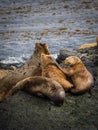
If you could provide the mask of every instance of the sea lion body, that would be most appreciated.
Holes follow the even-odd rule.
[[[52,79],[40,76],[36,76],[32,77],[29,77],[24,79],[19,82],[14,86],[13,87],[6,95],[5,98],[6,98],[12,95],[18,91],[19,90],[25,90],[25,91],[38,96],[43,97],[45,96],[51,99],[54,103],[58,105],[62,105],[64,101],[65,97],[65,92],[63,88],[59,83]]]
[[[66,64],[64,65],[70,66],[70,68],[64,69],[63,69],[66,74],[70,77],[71,77],[72,81],[74,85],[74,86],[70,91],[75,94],[82,93],[87,91],[91,89],[92,86],[93,88],[94,84],[94,80],[92,75],[87,69],[82,62],[81,59],[75,56],[71,56],[67,58],[66,58],[64,62]]]
[[[62,71],[56,64],[54,60],[52,59],[51,55],[42,54],[41,57],[42,72],[42,76],[44,77],[48,77],[53,79],[59,83],[60,84],[61,84],[64,89],[67,90],[73,87],[73,83],[72,85],[67,79],[65,75]]]

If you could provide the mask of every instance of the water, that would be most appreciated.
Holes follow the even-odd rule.
[[[98,4],[97,0],[78,0],[61,0],[56,0],[58,1],[52,0],[22,0],[24,1],[19,0],[15,1],[16,0],[0,0],[0,62],[7,63],[5,64],[12,63],[22,63],[31,56],[34,50],[36,38],[40,38],[42,42],[47,43],[48,43],[50,52],[55,55],[59,53],[60,49],[64,48],[69,49],[74,49],[78,48],[81,44],[86,43],[90,43],[95,42],[95,39],[98,34],[98,8],[97,4]]]

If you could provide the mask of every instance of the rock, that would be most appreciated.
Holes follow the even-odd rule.
[[[59,64],[67,57],[69,56],[73,56],[71,55],[76,56],[74,55],[80,56],[80,53],[76,53],[78,52],[75,50],[70,51],[65,49],[61,49],[59,54],[56,60]]]
[[[17,94],[12,97],[1,103],[0,104],[0,129],[3,130],[19,129],[24,130],[28,129],[29,130],[33,130],[31,129],[37,130],[41,130],[39,129],[46,130],[58,130],[62,129],[73,130],[82,130],[86,129],[93,130],[97,130],[98,126],[98,76],[98,48],[94,47],[93,48],[77,50],[73,51],[64,50],[64,49],[60,51],[60,53],[57,58],[58,62],[63,64],[62,62],[67,56],[74,55],[79,55],[82,59],[84,63],[94,75],[96,81],[95,82],[95,86],[92,90],[92,96],[87,93],[83,95],[78,96],[74,96],[69,94],[66,94],[66,99],[63,106],[58,108],[49,102],[49,100],[36,97],[28,94],[22,91],[18,92]]]

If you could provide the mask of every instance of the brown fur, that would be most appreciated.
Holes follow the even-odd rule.
[[[71,77],[72,80],[74,85],[74,88],[71,89],[71,92],[76,94],[85,92],[85,91],[90,90],[90,89],[94,84],[93,76],[91,74],[86,68],[82,62],[81,59],[77,58],[79,57],[73,56],[69,56],[71,57],[66,58],[64,62],[66,65],[70,66],[70,68],[68,69],[63,69],[64,72],[70,77]]]
[[[20,76],[23,80],[23,78],[34,75],[39,75],[37,76],[41,75],[41,68],[40,59],[41,53],[50,54],[48,47],[48,44],[36,43],[34,50],[34,52],[30,59],[26,61],[26,62],[22,67],[14,69],[15,70],[7,70],[1,69],[0,72],[0,79],[4,78],[6,76],[10,76],[8,75],[13,74],[16,76],[14,77],[20,78]],[[22,80],[20,79],[18,79],[20,80]]]
[[[57,105],[63,104],[65,96],[65,92],[61,85],[57,82],[52,79],[51,79],[44,77],[41,76],[42,72],[40,59],[41,53],[50,54],[49,51],[48,46],[47,44],[37,43],[36,44],[33,55],[21,68],[18,68],[14,70],[0,70],[0,101],[4,101],[3,100],[17,92],[19,90],[24,90],[32,94],[34,94],[38,96],[46,96],[52,100],[55,104],[59,104]]]
[[[53,79],[62,85],[65,90],[67,90],[73,87],[73,85],[67,80],[65,75],[60,68],[60,67],[57,66],[55,62],[50,55],[42,54],[41,57],[42,71],[42,76],[44,77],[48,77]]]
[[[24,79],[19,82],[14,86],[13,87],[4,97],[2,100],[4,100],[4,98],[6,98],[12,95],[18,91],[18,90],[22,90],[23,89],[28,92],[35,95],[43,97],[45,96],[51,99],[54,103],[58,105],[62,105],[64,101],[65,97],[65,92],[61,85],[57,82],[52,79],[44,77],[39,76],[35,76],[33,77],[29,77]]]
[[[96,38],[96,43],[92,43],[84,44],[79,47],[79,49],[84,49],[94,47],[98,47],[98,35]]]
[[[7,75],[10,71],[11,70],[7,70],[1,69],[0,72],[0,79],[1,79]]]
[[[98,46],[97,45],[97,43],[87,43],[89,44],[84,44],[79,47],[79,49],[84,49],[94,47]]]
[[[40,76],[42,72],[41,68],[41,64],[40,59],[41,53],[50,54],[49,51],[48,46],[47,44],[37,43],[36,43],[33,55],[32,56],[23,66],[14,70],[0,70],[0,99],[1,101],[4,97],[13,87],[15,85],[20,81],[28,77],[33,76]]]

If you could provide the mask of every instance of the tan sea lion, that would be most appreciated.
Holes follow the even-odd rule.
[[[12,95],[18,91],[19,90],[25,90],[25,91],[30,93],[41,97],[45,97],[45,96],[52,100],[56,105],[63,105],[63,104],[65,97],[65,92],[63,88],[59,83],[54,80],[53,79],[40,76],[36,76],[32,77],[29,77],[24,79],[20,81],[14,86],[13,87],[6,95],[5,97],[4,95],[4,99]]]
[[[92,75],[87,69],[82,62],[81,59],[75,56],[69,56],[69,57],[65,59],[65,62],[64,60],[65,65],[69,66],[71,67],[67,69],[63,69],[64,72],[70,77],[71,77],[72,81],[74,85],[74,86],[70,91],[75,94],[82,93],[87,91],[91,89],[92,86],[93,88],[94,84],[94,80]]]
[[[96,42],[94,43],[90,43],[84,44],[79,47],[79,49],[84,49],[94,47],[98,47],[98,35],[96,38]]]
[[[67,79],[64,73],[60,68],[59,65],[56,64],[56,61],[53,60],[51,56],[52,55],[41,54],[41,58],[42,72],[42,76],[44,77],[48,77],[53,79],[59,83],[60,84],[61,84],[64,89],[67,90],[73,87],[73,83],[72,85]]]
[[[98,35],[96,38],[97,45],[98,47]]]
[[[84,49],[94,47],[98,46],[97,45],[97,43],[86,43],[88,44],[84,44],[79,47],[79,49]]]

